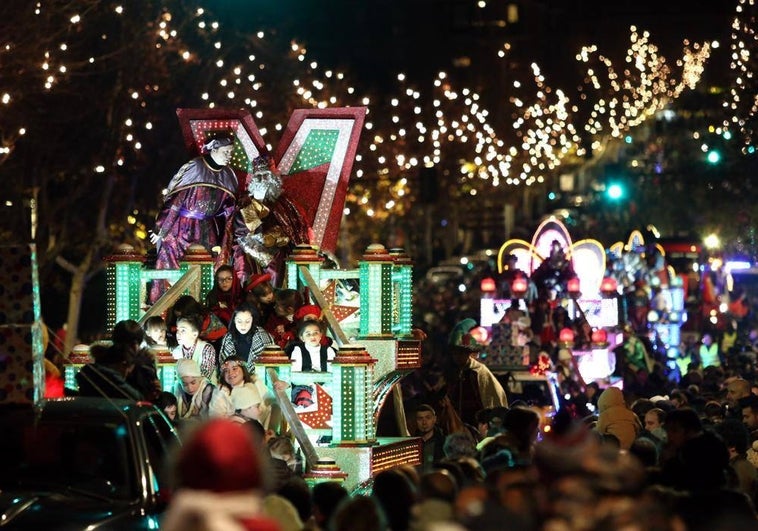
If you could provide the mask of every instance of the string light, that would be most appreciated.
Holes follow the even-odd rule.
[[[684,43],[683,56],[673,63],[666,60],[652,42],[649,33],[630,27],[630,46],[620,70],[594,46],[584,46],[576,58],[585,69],[585,81],[576,102],[562,90],[550,87],[538,64],[531,64],[531,80],[513,80],[511,92],[501,102],[514,110],[510,130],[496,132],[490,111],[481,104],[481,95],[469,87],[457,86],[446,72],[439,72],[426,88],[412,84],[405,73],[396,73],[393,90],[384,98],[358,93],[344,72],[336,72],[309,58],[307,47],[293,39],[284,51],[291,74],[290,94],[282,94],[274,79],[277,69],[261,59],[271,47],[262,31],[255,34],[256,39],[245,43],[245,63],[231,62],[226,55],[228,45],[220,36],[220,25],[199,8],[192,14],[195,24],[188,24],[165,8],[154,27],[156,45],[186,64],[204,56],[187,44],[201,35],[217,55],[208,59],[216,68],[207,86],[218,90],[209,92],[205,87],[196,98],[212,109],[218,105],[265,109],[268,95],[277,90],[276,99],[294,100],[299,107],[368,106],[370,120],[366,120],[366,130],[378,134],[354,165],[354,182],[348,194],[346,208],[378,220],[406,212],[418,192],[411,187],[409,177],[415,177],[420,165],[437,165],[446,160],[463,161],[457,173],[464,194],[475,195],[488,187],[511,186],[533,186],[544,182],[568,156],[583,156],[579,130],[589,134],[599,148],[598,135],[618,137],[647,119],[700,80],[712,45]],[[45,89],[49,91],[85,66],[65,63],[71,47],[71,40],[52,43],[40,61]],[[139,152],[143,141],[134,131],[152,131],[145,101],[160,90],[131,87],[123,95],[135,110],[122,139],[128,149]],[[737,23],[753,0],[740,0],[732,38],[733,61],[742,79],[748,78],[745,39],[755,39],[751,24]],[[738,83],[733,92],[734,117],[728,126],[734,128],[756,113],[756,102],[742,93],[748,89]],[[12,107],[17,97],[7,89],[0,97],[1,104]],[[86,24],[89,14],[70,14],[71,26]],[[258,123],[261,132],[282,130],[282,125]],[[505,58],[513,46],[505,42],[497,54]],[[111,9],[114,17],[123,17],[125,7],[118,5]],[[277,119],[263,111],[255,112],[256,120]],[[101,57],[89,57],[89,65],[100,63]],[[12,151],[12,138],[3,148]],[[34,12],[41,13],[43,4],[38,3]],[[184,35],[185,31],[195,31],[198,35]],[[743,101],[751,106],[742,112]],[[391,112],[383,112],[384,101]]]
[[[756,118],[758,114],[758,101],[755,97],[754,47],[758,37],[756,33],[756,6],[754,0],[738,0],[732,25],[731,41],[730,48],[731,53],[730,70],[731,80],[729,92],[723,104],[726,110],[731,114],[731,118],[723,123],[724,127],[733,131],[735,135],[741,137],[743,153],[754,153],[756,142]]]

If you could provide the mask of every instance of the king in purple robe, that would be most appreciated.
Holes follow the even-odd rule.
[[[238,183],[236,175],[228,165],[234,148],[234,137],[222,136],[212,140],[203,146],[203,155],[196,157],[182,166],[170,182],[165,193],[164,204],[157,218],[155,231],[151,233],[150,238],[157,248],[156,269],[179,269],[179,264],[191,244],[199,244],[212,252],[217,251],[215,268],[235,261],[235,271],[245,271],[243,252],[235,253],[236,241],[246,235],[248,231],[236,207]],[[166,281],[155,281],[151,290],[149,302],[155,302],[166,289]]]

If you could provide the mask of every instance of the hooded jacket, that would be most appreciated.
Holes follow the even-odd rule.
[[[598,400],[598,408],[599,414],[596,429],[600,434],[611,434],[617,437],[620,442],[621,449],[628,450],[641,429],[641,425],[636,414],[630,409],[626,405],[622,391],[615,387],[608,387],[601,394]]]

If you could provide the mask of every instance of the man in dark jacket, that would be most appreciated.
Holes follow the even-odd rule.
[[[435,464],[439,462],[444,456],[443,446],[445,440],[445,436],[440,428],[436,425],[437,419],[435,410],[429,404],[420,404],[416,410],[415,417],[417,431],[416,435],[422,438],[423,444],[423,454],[422,469],[424,472],[432,470]]]

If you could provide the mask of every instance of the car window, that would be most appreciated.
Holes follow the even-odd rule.
[[[176,433],[164,417],[156,413],[147,415],[141,424],[151,469],[153,489],[156,493],[160,494],[168,488],[169,482],[168,478],[169,470],[168,459],[170,454],[179,443]]]
[[[113,499],[132,499],[137,491],[129,467],[133,458],[126,426],[118,423],[101,423],[85,422],[79,416],[69,419],[39,420],[30,415],[4,416],[0,421],[0,441],[0,488],[14,488],[73,492],[75,490],[81,493]]]
[[[529,405],[540,407],[555,407],[555,398],[552,394],[549,381],[540,379],[524,379],[515,377],[510,373],[496,374],[496,376],[505,390],[510,404],[519,401]]]

